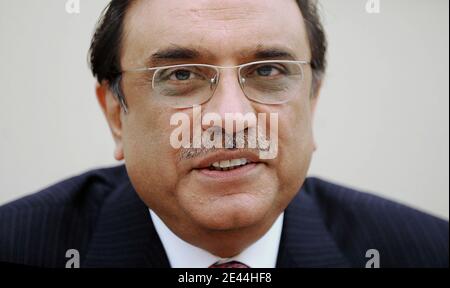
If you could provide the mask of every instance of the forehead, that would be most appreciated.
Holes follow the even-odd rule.
[[[303,20],[299,7],[294,0],[141,0],[137,0],[132,5],[126,15],[124,23],[124,36],[122,44],[122,67],[127,68],[145,65],[147,57],[169,47],[193,48],[199,51],[202,60],[222,65],[234,65],[247,60],[252,51],[265,47],[276,47],[288,51],[299,60],[309,59],[310,52]]]

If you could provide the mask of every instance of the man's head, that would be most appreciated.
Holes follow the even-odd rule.
[[[231,256],[261,237],[290,202],[304,181],[314,148],[312,129],[312,118],[325,66],[326,41],[318,18],[315,4],[308,0],[245,0],[207,0],[191,1],[169,0],[113,0],[107,9],[93,38],[90,54],[92,69],[100,84],[97,89],[98,99],[105,113],[116,143],[115,157],[119,160],[124,159],[131,182],[142,200],[162,218],[172,231],[185,240],[220,256]],[[233,69],[224,69],[211,99],[201,105],[202,113],[215,112],[224,118],[227,113],[278,114],[278,156],[273,160],[260,160],[249,150],[222,150],[209,153],[200,153],[194,157],[180,157],[183,153],[169,144],[174,127],[170,125],[171,115],[184,111],[194,123],[192,108],[179,109],[158,101],[151,83],[154,79],[150,70],[145,73],[121,73],[138,68],[148,68],[179,64],[206,64],[229,67],[260,60],[306,60],[312,64],[303,66],[301,81],[287,103],[271,105],[255,102],[246,97]],[[210,171],[208,167],[214,162],[231,159],[249,159],[253,162],[234,171]],[[203,125],[201,129],[207,129],[209,125]]]

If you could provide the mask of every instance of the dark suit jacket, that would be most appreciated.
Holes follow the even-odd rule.
[[[67,249],[77,249],[80,253],[81,267],[170,267],[168,259],[150,218],[148,208],[138,197],[129,180],[124,165],[113,168],[95,170],[59,183],[40,192],[0,207],[0,262],[4,262],[47,267],[64,267],[67,261],[66,254]],[[342,187],[313,178],[309,178],[286,210],[277,263],[277,267],[364,267],[368,259],[365,252],[369,249],[379,250],[381,267],[449,267],[449,226],[447,222],[393,202]]]

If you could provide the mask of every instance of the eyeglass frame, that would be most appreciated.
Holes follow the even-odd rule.
[[[286,63],[299,64],[301,71],[301,80],[303,80],[304,74],[303,65],[311,65],[311,61],[303,60],[263,60],[261,61],[255,61],[233,66],[224,66],[208,64],[198,64],[192,63],[171,65],[154,67],[150,67],[130,69],[119,71],[118,75],[111,85],[113,90],[117,96],[120,103],[125,112],[129,112],[127,106],[120,84],[122,77],[123,73],[144,72],[155,71],[152,77],[152,89],[155,89],[154,85],[155,77],[158,71],[164,69],[168,69],[180,67],[187,67],[198,66],[212,68],[216,70],[217,76],[211,79],[210,80],[210,84],[219,85],[220,78],[220,74],[221,70],[226,69],[238,69],[237,71],[238,81],[243,92],[247,99],[254,102],[266,105],[278,105],[283,103],[270,104],[264,103],[251,98],[247,95],[243,89],[243,85],[245,85],[245,78],[241,76],[240,72],[244,68],[253,65],[269,63]],[[204,104],[210,100],[214,95],[215,90],[208,99],[201,103],[197,104],[198,105]]]

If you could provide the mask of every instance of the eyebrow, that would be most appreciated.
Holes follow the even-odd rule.
[[[147,63],[149,67],[153,67],[158,66],[165,63],[173,61],[190,61],[201,58],[203,54],[211,54],[206,51],[200,51],[194,48],[175,46],[170,47],[159,50],[153,54],[148,58]]]
[[[268,59],[273,59],[278,58],[276,59],[282,58],[284,59],[295,60],[296,58],[293,54],[286,50],[282,48],[276,48],[278,47],[270,48],[264,48],[261,46],[259,46],[256,51],[249,53],[253,59],[259,60]]]
[[[180,62],[194,61],[203,58],[214,58],[212,53],[207,50],[199,50],[194,48],[177,46],[173,45],[173,46],[159,50],[151,55],[148,59],[147,62],[148,67],[155,67],[168,64],[168,63],[177,61]],[[277,59],[296,60],[296,57],[292,53],[285,49],[277,47],[265,47],[261,45],[257,45],[256,49],[248,49],[240,52],[240,57],[254,61],[256,60]]]
[[[197,50],[193,49],[180,47],[178,48],[171,47],[157,52],[152,55],[151,58],[156,59],[190,59],[197,58],[201,55],[200,54]]]

